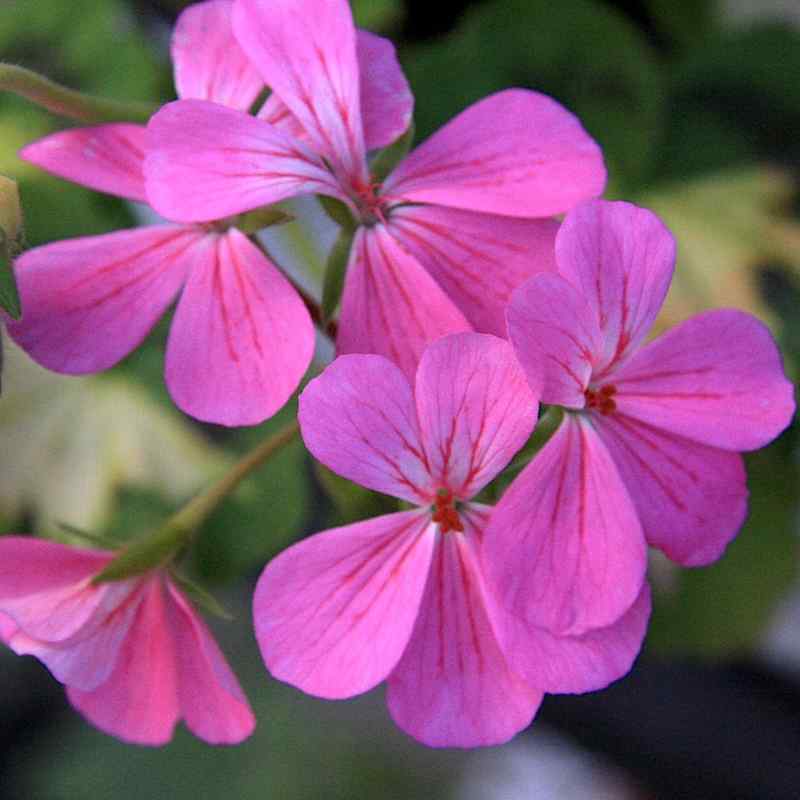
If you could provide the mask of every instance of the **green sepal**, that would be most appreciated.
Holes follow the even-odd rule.
[[[136,540],[122,550],[119,555],[91,580],[94,585],[103,583],[122,580],[140,575],[163,566],[173,559],[184,545],[190,532],[180,526],[167,525],[160,530]]]
[[[285,224],[294,220],[294,216],[284,211],[276,205],[269,205],[235,217],[232,221],[233,226],[243,233],[249,235],[268,227]]]
[[[321,308],[322,316],[322,325],[325,326],[332,318],[339,304],[343,290],[350,252],[356,230],[342,228],[328,256],[324,279]]]
[[[370,162],[370,172],[375,181],[382,182],[408,153],[413,142],[415,130],[415,126],[412,120],[406,132],[390,145],[378,152]]]
[[[0,308],[16,320],[21,319],[22,309],[12,265],[11,245],[4,232],[0,229]]]
[[[318,199],[325,213],[344,230],[353,230],[357,226],[357,222],[354,218],[348,206],[343,202],[335,198],[323,195],[317,195]]]
[[[205,589],[198,584],[190,580],[175,569],[170,569],[170,576],[175,583],[192,601],[196,605],[203,610],[215,616],[223,619],[227,621],[232,621],[234,617],[218,600]]]
[[[157,109],[156,105],[145,103],[127,103],[105,98],[91,96],[63,86],[38,73],[12,64],[0,63],[0,91],[10,91],[55,114],[86,123],[95,124],[123,121],[146,123]]]
[[[85,542],[93,546],[108,550],[115,550],[119,548],[119,542],[101,534],[90,532],[62,521],[56,523],[59,528],[71,538],[75,538]]]

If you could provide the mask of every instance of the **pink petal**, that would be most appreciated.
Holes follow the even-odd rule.
[[[500,649],[487,612],[484,581],[476,557],[473,525],[465,513],[465,533],[438,534],[429,577],[415,627],[403,656],[388,679],[387,700],[393,719],[405,731],[426,745],[437,747],[471,747],[499,744],[507,741],[530,723],[542,699],[542,692],[531,687],[511,671]]]
[[[59,593],[27,597],[22,608],[9,604],[3,606],[20,626],[20,630],[9,638],[8,645],[18,655],[33,655],[45,664],[55,678],[64,684],[85,691],[94,690],[108,679],[116,664],[122,647],[131,627],[141,599],[138,581],[129,581],[95,587],[79,586],[71,596],[63,596]],[[46,611],[52,612],[50,618],[41,618]]]
[[[698,315],[684,322],[642,349],[609,377],[617,388],[615,400],[619,413],[699,442],[728,450],[750,450],[758,448],[775,438],[790,422],[795,408],[793,387],[784,374],[779,351],[767,327],[751,315],[735,310],[717,310]]]
[[[307,309],[295,290],[258,248],[235,228],[223,235],[208,233],[200,243],[195,264],[184,289],[173,320],[166,354],[166,381],[172,397],[181,409],[197,419],[231,426],[261,423],[283,406],[297,387],[311,360],[314,348],[314,330]]]
[[[427,502],[431,489],[431,479],[420,438],[413,395],[408,380],[395,365],[382,357],[369,355],[340,356],[318,377],[311,381],[300,396],[298,417],[305,444],[315,457],[340,475],[369,488],[418,504]]]
[[[18,627],[12,618],[0,613],[0,641],[1,641],[7,644],[11,637],[18,631]]]
[[[72,705],[96,727],[126,742],[155,746],[164,744],[170,740],[179,712],[177,686],[175,645],[167,618],[166,600],[160,577],[154,577],[143,591],[142,601],[113,673],[106,682],[90,693],[68,687],[68,697]]]
[[[320,158],[299,141],[292,139],[274,127],[245,113],[203,100],[183,100],[168,104],[152,117],[148,126],[150,145],[144,168],[149,201],[156,211],[170,219],[183,222],[216,220],[303,193],[339,194],[338,186]]]
[[[340,176],[366,181],[366,164],[360,101],[355,29],[347,0],[236,0],[233,16],[234,31],[242,47],[257,67],[265,81],[286,104],[305,129],[317,151],[328,158],[340,172]]]
[[[414,102],[410,87],[397,60],[395,48],[391,41],[364,30],[356,30],[356,52],[359,74],[360,102],[366,148],[370,150],[388,146],[407,130],[411,122]]]
[[[584,417],[567,414],[559,430],[505,492],[494,512],[486,533],[486,568],[502,608],[532,626],[544,628],[557,635],[579,636],[592,629],[608,627],[630,608],[640,592],[646,568],[645,541],[636,512],[612,460],[590,423]]]
[[[412,152],[389,177],[386,183],[386,192],[411,200],[511,216],[545,217],[566,211],[582,200],[603,192],[606,174],[600,149],[582,128],[578,119],[549,97],[528,90],[511,89],[490,96],[470,106]]]
[[[558,225],[554,220],[525,220],[428,205],[406,205],[392,209],[389,220],[389,230],[436,281],[478,331],[506,337],[505,308],[514,289],[538,272],[555,270],[554,241]]]
[[[396,664],[408,643],[427,579],[434,542],[433,529],[428,512],[408,511],[384,516],[324,532],[292,546],[267,565],[258,582],[254,598],[254,618],[257,637],[266,666],[274,676],[311,694],[331,699],[348,697],[367,691],[385,679]]]
[[[669,231],[653,213],[626,202],[593,201],[584,204],[566,216],[556,240],[556,257],[560,274],[582,292],[593,311],[603,336],[603,349],[595,354],[595,376],[632,353],[645,337],[661,307],[672,277],[675,259],[675,242]]]
[[[231,0],[208,0],[188,6],[179,16],[173,32],[171,48],[176,90],[179,98],[208,100],[243,111],[248,110],[264,87],[264,81],[239,46],[233,34],[231,16],[233,4]]]
[[[77,128],[55,133],[29,144],[20,151],[19,157],[48,171],[53,174],[89,188],[141,202],[146,202],[143,172],[143,163],[146,144],[146,127],[122,122],[91,127]]]
[[[445,337],[428,346],[421,359],[416,377],[415,396],[422,439],[435,486],[449,488],[458,498],[467,499],[476,493],[499,473],[528,439],[535,425],[538,411],[538,398],[533,394],[508,342],[488,334],[462,333]]]
[[[196,244],[203,239],[201,232],[175,226],[154,226],[99,236],[67,240],[26,251],[14,265],[25,314],[23,320],[8,324],[9,333],[36,361],[55,371],[72,374],[97,372],[111,367],[139,345],[176,296],[196,255]]]
[[[444,292],[416,260],[380,225],[371,228],[359,228],[353,243],[343,294],[337,341],[338,353],[377,353],[385,356],[400,366],[409,377],[413,377],[419,359],[427,343],[447,334],[470,329],[469,323]]]
[[[190,730],[198,737],[211,744],[235,744],[247,738],[255,728],[255,719],[235,676],[228,665],[206,625],[176,588],[171,584],[167,587],[171,598],[169,619],[175,643],[178,683],[177,688],[181,714]]]
[[[746,476],[741,456],[684,439],[619,414],[594,416],[594,424],[604,441],[635,504],[648,542],[661,549],[672,559],[686,566],[704,565],[716,561],[744,522],[747,512]]]
[[[394,46],[389,40],[363,30],[356,30],[356,52],[358,61],[361,110],[364,128],[365,147],[370,150],[385,147],[407,130],[411,122],[413,106],[413,95],[397,60]],[[303,141],[307,141],[309,137],[299,120],[294,116],[278,94],[272,93],[256,116],[280,128],[286,133]]]
[[[645,583],[638,597],[630,609],[617,621],[608,627],[592,630],[578,637],[558,637],[547,631],[528,624],[521,618],[509,615],[497,627],[502,645],[511,666],[531,684],[549,693],[580,693],[602,689],[628,672],[639,652],[646,632],[650,611],[650,591]]]
[[[521,286],[513,293],[507,312],[509,338],[532,387],[541,386],[542,402],[580,409],[585,405],[585,392],[590,382],[595,354],[602,349],[601,333],[586,299],[575,287],[559,275],[538,275]]]

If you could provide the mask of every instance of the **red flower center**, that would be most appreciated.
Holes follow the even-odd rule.
[[[610,414],[616,410],[616,404],[613,397],[617,392],[616,387],[612,384],[606,384],[595,390],[588,387],[584,393],[586,400],[586,408],[596,410],[605,415]]]
[[[382,183],[373,180],[365,184],[360,182],[353,184],[353,198],[358,208],[363,224],[370,226],[379,222],[386,223],[386,210],[387,200],[379,194]]]
[[[464,528],[455,506],[455,499],[451,491],[446,488],[440,488],[437,492],[432,517],[433,521],[439,524],[441,533],[447,533],[453,531],[463,532]]]

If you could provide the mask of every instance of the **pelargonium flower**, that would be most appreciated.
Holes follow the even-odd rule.
[[[488,334],[464,333],[447,336],[428,346],[419,363],[413,388],[399,366],[378,355],[339,356],[301,395],[299,418],[305,444],[320,461],[346,478],[409,503],[415,508],[325,531],[292,546],[269,563],[259,579],[254,598],[255,632],[267,667],[275,677],[323,698],[345,698],[364,692],[386,679],[388,707],[400,728],[428,745],[469,747],[504,742],[530,722],[545,691],[582,691],[603,686],[627,671],[640,646],[650,607],[646,588],[632,610],[612,627],[582,637],[559,639],[542,629],[522,644],[541,668],[534,680],[523,680],[511,670],[496,640],[493,599],[484,580],[479,550],[491,508],[473,501],[475,494],[498,474],[529,435],[535,423],[537,403],[508,343]]]
[[[13,536],[0,537],[0,639],[18,654],[35,655],[66,688],[69,702],[96,727],[127,742],[158,746],[170,740],[175,723],[181,718],[195,735],[211,744],[234,744],[250,736],[255,724],[249,704],[207,627],[164,569],[133,578],[93,586],[92,579],[115,558],[112,552],[67,546],[56,542]]]
[[[553,268],[552,247],[556,224],[547,218],[603,191],[605,171],[600,150],[572,115],[547,96],[521,89],[499,92],[471,106],[412,152],[378,185],[371,175],[366,157],[369,130],[380,117],[362,112],[363,70],[357,58],[357,40],[348,0],[236,0],[232,24],[240,44],[273,92],[262,119],[196,100],[169,104],[151,119],[152,147],[145,164],[149,197],[155,208],[170,218],[193,222],[223,217],[302,193],[326,194],[347,204],[360,224],[352,246],[342,300],[337,343],[339,353],[374,352],[395,360],[411,377],[425,343],[446,333],[473,328],[504,336],[504,307],[512,290],[532,273]],[[397,77],[377,76],[390,99]]]
[[[651,544],[682,565],[708,564],[718,558],[745,519],[747,493],[741,452],[769,443],[789,422],[793,411],[792,387],[783,374],[780,355],[767,327],[750,315],[734,310],[713,311],[693,317],[651,343],[641,345],[663,302],[674,270],[674,239],[653,213],[628,203],[592,201],[568,213],[556,239],[557,274],[534,276],[514,293],[508,311],[509,337],[531,385],[541,390],[542,402],[563,406],[567,412],[558,431],[505,492],[489,524],[484,552],[488,573],[512,624],[501,635],[512,664],[524,675],[537,669],[513,643],[530,628],[576,635],[610,624],[628,609],[640,591],[645,569],[645,543]]]
[[[236,227],[236,220],[221,215],[205,224],[165,224],[59,242],[27,251],[16,263],[16,272],[26,311],[23,321],[9,325],[10,334],[36,361],[55,371],[76,374],[96,372],[110,367],[136,348],[180,292],[167,346],[165,372],[168,390],[179,407],[198,419],[228,425],[256,424],[275,413],[296,388],[313,355],[314,329],[302,299],[267,256]],[[177,95],[223,105],[246,113],[263,88],[263,81],[232,36],[230,0],[211,0],[188,7],[178,19],[171,44]],[[75,183],[146,204],[143,163],[148,144],[145,125],[111,124],[58,132],[23,148],[21,157]],[[359,55],[364,64],[363,102],[380,105],[381,126],[374,135],[381,144],[407,127],[412,96],[396,86],[399,73],[392,46],[379,37],[361,33]],[[399,92],[387,101],[381,93],[387,79]],[[368,78],[374,70],[380,74],[379,86]],[[365,117],[375,112],[368,104]]]

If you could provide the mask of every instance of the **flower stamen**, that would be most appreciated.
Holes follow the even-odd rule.
[[[433,521],[438,523],[441,533],[447,533],[452,531],[463,532],[464,528],[463,524],[456,509],[455,499],[451,491],[446,488],[440,488],[437,492],[432,517]]]
[[[616,410],[616,403],[613,397],[617,392],[616,387],[612,384],[607,384],[602,386],[597,391],[591,388],[587,388],[584,393],[586,400],[586,408],[599,411],[602,414],[606,415],[610,414]]]

